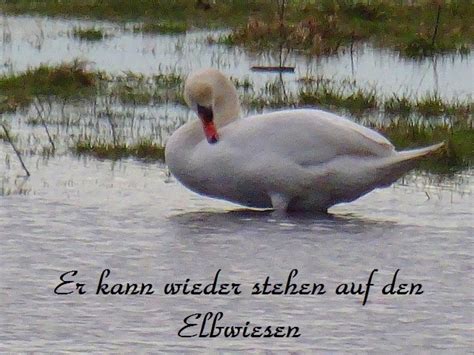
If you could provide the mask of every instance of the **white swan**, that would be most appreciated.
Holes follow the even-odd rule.
[[[183,185],[198,193],[252,207],[285,210],[325,211],[336,203],[352,201],[378,187],[388,186],[416,165],[418,159],[440,148],[443,143],[420,149],[398,152],[388,140],[376,132],[334,114],[319,110],[289,110],[239,118],[240,106],[236,89],[230,80],[216,69],[205,69],[192,74],[186,80],[184,92],[186,101],[201,119],[184,124],[168,140],[165,153],[166,161],[171,172]]]

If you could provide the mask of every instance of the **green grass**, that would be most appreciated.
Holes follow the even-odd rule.
[[[36,97],[52,97],[60,99],[67,99],[71,100],[77,98],[94,95],[95,91],[96,74],[86,71],[81,62],[74,62],[69,64],[64,64],[57,66],[49,66],[43,65],[37,68],[28,70],[26,72],[0,76],[0,107],[19,107],[31,105],[32,100]]]
[[[429,93],[419,98],[412,98],[406,95],[399,95],[394,93],[386,99],[377,93],[376,88],[370,89],[362,88],[358,87],[356,82],[352,81],[344,80],[337,82],[320,77],[315,78],[304,78],[299,80],[303,85],[294,104],[299,105],[314,105],[321,106],[332,109],[344,109],[353,114],[363,113],[369,111],[382,111],[387,114],[406,116],[412,114],[416,114],[422,117],[462,117],[467,119],[473,115],[474,103],[470,100],[461,101],[459,100],[447,100],[441,97],[436,93]]]
[[[253,84],[251,80],[247,77],[243,78],[245,79],[240,79],[232,77],[230,79],[233,83],[237,89],[242,89],[245,91],[247,91],[252,90],[254,85]]]
[[[128,144],[122,143],[114,144],[100,141],[100,140],[93,142],[89,139],[83,139],[75,142],[72,149],[74,153],[80,156],[87,155],[102,159],[106,159],[117,160],[132,157],[145,160],[156,161],[164,161],[164,147],[158,145],[150,140],[142,140],[135,144]]]
[[[431,0],[416,0],[411,6],[407,1],[381,0],[302,0],[288,1],[283,24],[279,19],[277,2],[268,0],[231,0],[212,2],[209,10],[203,10],[192,0],[84,0],[39,0],[35,1],[21,0],[9,0],[0,3],[0,11],[7,14],[37,14],[50,16],[75,17],[117,21],[141,21],[144,25],[136,26],[136,30],[147,33],[183,33],[191,26],[209,28],[224,27],[233,29],[232,33],[219,39],[218,42],[230,45],[239,45],[255,50],[278,49],[283,43],[286,47],[317,55],[335,54],[350,47],[354,42],[369,41],[380,47],[393,49],[408,57],[419,57],[430,56],[441,53],[468,53],[474,41],[474,6],[471,0],[455,0],[442,2],[438,32],[435,41],[432,40],[437,16],[437,8]]]
[[[443,141],[447,144],[442,151],[429,159],[422,161],[419,168],[426,171],[445,174],[457,172],[472,166],[474,162],[474,130],[469,126],[464,124],[458,125],[449,125],[443,124],[435,125],[431,125],[421,122],[414,123],[406,120],[402,120],[376,129],[385,135],[399,150],[426,146]]]
[[[240,93],[244,110],[258,110],[271,108],[322,107],[343,114],[350,113],[357,117],[365,117],[369,114],[382,115],[391,122],[375,128],[386,134],[399,147],[404,148],[426,145],[441,141],[449,142],[448,148],[440,161],[427,169],[445,171],[472,165],[474,156],[474,141],[472,125],[472,114],[474,106],[472,101],[447,100],[435,93],[430,93],[420,97],[393,94],[386,97],[379,95],[376,88],[368,89],[359,87],[355,81],[345,80],[338,81],[322,77],[307,77],[299,79],[300,91],[287,93],[279,80],[268,81],[261,91],[256,91],[254,83],[247,78],[242,80],[234,79]],[[83,64],[76,63],[54,66],[43,66],[20,73],[0,76],[0,113],[31,106],[33,98],[40,100],[55,100],[70,105],[84,104],[89,105],[106,100],[111,105],[122,105],[126,107],[145,106],[157,104],[185,104],[182,96],[184,81],[184,77],[178,73],[162,73],[149,77],[129,72],[119,76],[110,76],[101,72],[86,71]],[[76,141],[71,149],[79,155],[89,155],[104,159],[120,159],[130,157],[136,157],[142,159],[163,160],[163,147],[135,136],[137,143],[127,144],[121,142],[120,133],[113,144],[101,135],[93,139],[85,138]],[[70,124],[69,119],[62,120],[55,116],[40,118],[31,116],[25,121],[30,124]],[[89,119],[102,120],[100,114]],[[131,117],[124,116],[125,121]],[[88,124],[95,124],[91,120]]]
[[[433,36],[436,22],[437,8],[425,1],[416,1],[414,6],[401,5],[397,2],[380,0],[366,1],[350,1],[346,0],[332,1],[321,1],[318,5],[303,1],[291,3],[287,11],[286,21],[282,23],[276,16],[269,20],[265,20],[257,16],[251,18],[247,23],[234,28],[231,34],[222,36],[216,42],[228,45],[240,45],[253,50],[278,49],[282,45],[290,49],[302,51],[314,55],[329,55],[338,53],[361,41],[369,41],[382,48],[392,48],[407,57],[416,58],[451,53],[467,54],[474,41],[474,27],[469,19],[474,17],[474,5],[462,0],[447,2],[442,6],[438,31],[434,41]]]
[[[183,95],[184,77],[177,72],[159,73],[151,77],[130,73],[112,77],[100,72],[87,71],[82,63],[75,62],[52,66],[43,66],[20,73],[0,76],[0,112],[8,111],[8,108],[25,107],[29,106],[34,98],[47,97],[53,99],[69,101],[84,98],[93,98],[99,96],[109,96],[118,99],[122,104],[144,105],[169,103],[185,105]],[[472,101],[447,101],[434,92],[419,98],[412,98],[408,96],[394,94],[386,98],[379,96],[375,88],[360,88],[355,81],[346,80],[336,81],[321,77],[308,77],[299,79],[300,89],[297,94],[287,93],[279,80],[267,82],[261,92],[255,92],[253,83],[248,79],[241,80],[233,79],[239,89],[243,90],[242,101],[248,108],[261,109],[267,107],[304,106],[319,106],[331,109],[341,109],[356,114],[373,111],[381,111],[394,115],[408,115],[413,113],[425,117],[468,117],[472,115],[474,105]]]
[[[397,94],[394,94],[386,100],[383,105],[384,107],[384,111],[389,114],[398,114],[404,116],[406,116],[413,112],[414,108],[413,101],[408,97],[404,95],[401,96]]]
[[[107,36],[103,31],[103,30],[95,28],[88,28],[74,27],[72,33],[73,37],[83,41],[88,41],[92,42],[96,41],[100,41],[107,37]]]
[[[99,95],[110,95],[119,99],[121,103],[125,104],[140,105],[161,104],[166,103],[185,104],[182,94],[184,81],[181,75],[174,73],[160,73],[151,77],[146,77],[142,75],[131,73],[127,73],[123,76],[117,77],[110,79],[111,84],[107,85],[106,92],[99,93]]]
[[[441,152],[421,163],[420,169],[434,173],[447,174],[458,172],[471,166],[474,162],[474,130],[466,125],[452,125],[442,124],[433,126],[422,122],[412,122],[408,120],[400,120],[387,125],[371,127],[388,137],[399,150],[408,149],[425,146],[443,141],[447,143]],[[118,160],[128,158],[134,158],[152,161],[164,161],[164,147],[156,144],[150,140],[142,140],[134,144],[119,143],[115,144],[98,139],[94,141],[89,138],[77,140],[71,149],[77,156],[90,156],[100,159]]]
[[[84,63],[77,62],[67,63],[56,66],[42,66],[19,73],[0,76],[0,112],[15,111],[16,108],[29,107],[35,98],[48,98],[54,100],[63,100],[70,101],[87,98],[93,98],[97,96],[109,96],[117,98],[124,104],[143,105],[163,103],[170,103],[184,104],[184,99],[182,95],[184,81],[182,76],[177,73],[161,73],[149,78],[139,74],[127,73],[121,76],[110,77],[106,73],[85,70]]]
[[[34,14],[59,17],[83,18],[116,21],[142,21],[146,23],[178,23],[202,27],[227,26],[245,22],[250,14],[260,14],[264,16],[273,12],[274,7],[271,1],[263,0],[230,0],[213,2],[210,10],[204,10],[196,6],[196,2],[192,0],[74,0],[63,1],[59,0],[38,0],[34,1],[24,0],[9,0],[0,3],[0,11],[9,14]]]
[[[153,34],[157,33],[162,34],[177,34],[186,33],[188,27],[186,23],[178,22],[171,22],[153,23],[145,23],[141,25],[137,25],[133,27],[133,31],[148,34],[148,33]]]
[[[184,77],[177,73],[172,73],[168,73],[167,74],[161,73],[154,76],[153,75],[153,79],[158,88],[173,89],[181,89],[183,84],[184,84]]]
[[[376,109],[379,105],[375,90],[367,90],[359,88],[347,93],[342,88],[338,88],[331,86],[322,86],[314,89],[305,89],[300,91],[298,99],[299,99],[298,105],[316,105],[332,109],[336,108],[345,109],[352,113],[359,113]]]

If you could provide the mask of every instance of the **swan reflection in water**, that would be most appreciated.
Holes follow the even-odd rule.
[[[180,234],[195,237],[206,235],[212,233],[226,235],[233,234],[237,235],[242,234],[277,235],[310,235],[351,236],[368,234],[382,236],[387,229],[392,229],[397,226],[397,222],[386,220],[369,219],[352,213],[334,214],[302,212],[286,214],[285,215],[269,210],[237,209],[226,211],[219,210],[211,211],[203,211],[180,213],[168,217],[174,228],[179,229]]]

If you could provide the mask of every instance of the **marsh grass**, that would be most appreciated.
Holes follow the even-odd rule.
[[[6,111],[30,105],[36,100],[43,98],[54,100],[72,101],[83,98],[106,97],[117,98],[122,104],[143,105],[172,103],[173,104],[185,105],[183,96],[184,78],[180,73],[175,72],[146,76],[129,72],[116,76],[111,76],[102,72],[86,71],[84,63],[75,62],[52,66],[43,66],[20,73],[0,76],[0,110]],[[406,95],[392,94],[385,98],[378,94],[376,87],[361,87],[353,80],[335,80],[319,76],[299,78],[298,82],[300,88],[297,93],[287,92],[282,81],[278,79],[266,83],[260,92],[255,92],[253,82],[247,78],[240,80],[232,78],[238,89],[242,91],[243,104],[255,109],[290,106],[318,106],[334,109],[342,109],[354,114],[375,111],[382,111],[388,114],[405,116],[414,113],[424,117],[471,117],[473,108],[473,101],[446,100],[436,93],[430,93],[418,98]]]
[[[163,73],[156,74],[158,75],[153,76],[153,79],[158,88],[173,89],[180,89],[184,83],[184,79],[183,76],[178,73],[173,72],[165,74]]]
[[[177,22],[161,22],[155,23],[149,22],[151,23],[146,23],[139,25],[133,26],[133,31],[146,34],[179,34],[186,33],[188,29],[187,23]]]
[[[86,71],[82,63],[78,62],[74,62],[70,64],[63,64],[55,67],[43,65],[37,68],[28,70],[26,72],[0,76],[0,92],[4,95],[1,101],[6,102],[10,105],[16,107],[29,106],[36,97],[52,97],[71,100],[77,98],[94,95],[95,91],[96,74]]]
[[[420,165],[419,169],[435,173],[440,173],[447,174],[457,172],[469,167],[474,163],[474,130],[466,124],[443,124],[431,125],[424,122],[412,122],[408,120],[400,120],[387,125],[376,127],[376,129],[387,137],[400,150],[420,147],[443,141],[446,143],[442,151],[429,159],[423,160]]]
[[[102,29],[94,28],[95,27],[90,28],[74,27],[72,31],[72,36],[77,39],[84,41],[88,41],[93,42],[102,40],[108,36]]]
[[[304,89],[300,91],[298,97],[299,101],[298,104],[306,106],[315,105],[332,109],[337,108],[341,108],[355,114],[376,109],[379,105],[375,89],[370,89],[370,90],[358,88],[351,92],[345,92],[344,88],[325,85],[310,89]]]
[[[165,103],[172,102],[180,104],[185,104],[182,95],[183,77],[177,73],[160,73],[151,77],[147,77],[129,72],[122,75],[112,77],[102,72],[87,71],[83,62],[73,62],[54,66],[42,66],[19,73],[0,76],[0,112],[13,111],[18,108],[27,107],[36,100],[40,99],[73,101],[74,100],[88,99],[98,96],[111,96],[117,98],[122,102],[137,105],[145,105],[155,103]]]
[[[183,105],[185,104],[182,94],[184,82],[182,76],[177,73],[160,73],[151,77],[146,77],[142,75],[129,72],[121,76],[114,77],[109,79],[109,84],[103,94],[110,95],[119,99],[121,103],[126,104],[140,105],[159,104],[171,103]]]
[[[143,0],[139,1],[131,0],[70,0],[66,1],[56,0],[41,0],[37,1],[17,0],[0,2],[0,11],[9,14],[36,14],[40,15],[117,21],[142,21],[146,23],[164,22],[169,23],[178,22],[203,27],[227,26],[244,22],[250,14],[260,14],[264,16],[272,13],[274,7],[272,1],[264,0],[245,0],[213,1],[209,9],[197,5],[197,1],[189,0]]]
[[[362,113],[369,111],[381,111],[387,114],[406,116],[412,114],[416,114],[422,117],[460,117],[469,118],[473,111],[473,102],[469,100],[462,101],[458,100],[447,100],[443,98],[436,92],[426,94],[420,97],[411,97],[407,95],[401,95],[394,93],[385,98],[378,94],[376,87],[370,88],[360,88],[355,81],[347,80],[336,82],[332,80],[321,77],[314,78],[304,78],[300,79],[302,85],[297,98],[296,105],[317,105],[329,108],[341,108],[346,110],[353,114]]]
[[[470,53],[470,49],[467,43],[460,43],[447,38],[437,42],[433,43],[431,39],[426,36],[421,35],[417,35],[413,37],[400,42],[401,43],[395,45],[395,49],[405,56],[412,58],[420,58],[433,56],[437,54],[457,54],[466,55]]]
[[[133,138],[127,135],[127,125],[140,124],[134,110],[140,106],[171,104],[184,104],[183,94],[184,78],[179,72],[159,73],[152,77],[128,72],[118,76],[113,76],[100,72],[87,71],[82,64],[73,63],[49,67],[43,66],[20,73],[0,76],[0,91],[4,96],[0,98],[0,112],[14,112],[19,108],[34,108],[25,121],[29,124],[58,127],[62,125],[80,130],[81,139],[74,141],[71,148],[77,155],[89,155],[104,159],[119,159],[131,157],[155,160],[163,159],[163,146],[144,138],[139,129]],[[389,137],[399,147],[415,147],[445,141],[449,143],[447,153],[439,164],[448,170],[457,166],[464,167],[472,164],[474,155],[474,144],[472,124],[473,101],[449,101],[434,93],[418,97],[406,94],[395,94],[384,97],[379,94],[376,87],[371,88],[361,87],[353,80],[333,80],[321,76],[315,77],[308,76],[298,79],[298,91],[286,91],[283,79],[270,80],[259,91],[249,78],[240,79],[231,78],[238,88],[244,110],[256,111],[279,108],[314,107],[328,109],[344,115],[349,113],[363,121],[365,117],[383,117],[387,124],[375,127]],[[72,112],[77,105],[91,107],[86,116],[72,119],[62,110],[66,104]],[[161,143],[160,128],[152,131]],[[52,140],[61,145],[61,135],[55,135]],[[33,110],[43,105],[47,113]],[[51,110],[51,103],[56,102],[57,109]],[[70,140],[65,138],[67,146],[71,146]],[[83,129],[90,133],[86,137]],[[52,143],[50,149],[55,149]]]
[[[318,21],[312,19],[304,20],[295,24],[287,23],[282,23],[275,20],[271,22],[267,22],[253,18],[244,26],[237,27],[229,34],[221,36],[217,39],[217,43],[230,46],[239,45],[243,46],[254,51],[271,50],[278,50],[282,45],[286,48],[293,50],[303,51],[309,54],[320,55],[326,55],[337,54],[341,48],[350,44],[354,37],[354,33],[345,33],[337,26],[332,22],[336,21],[332,18],[327,19],[323,17]]]
[[[389,114],[398,114],[402,116],[407,116],[413,112],[413,102],[408,96],[404,95],[399,95],[395,93],[392,96],[385,100],[384,104],[383,102],[384,111]]]
[[[164,148],[150,140],[142,140],[137,143],[133,144],[120,143],[116,144],[105,142],[99,140],[95,141],[86,138],[75,142],[72,149],[75,154],[79,156],[83,155],[87,155],[102,159],[106,159],[117,160],[132,157],[144,160],[153,161],[164,161]]]
[[[41,0],[35,1],[18,0],[0,2],[0,11],[7,14],[37,14],[50,16],[77,17],[126,22],[131,21],[142,21],[142,25],[136,27],[137,31],[147,33],[183,33],[191,26],[207,28],[224,27],[233,29],[231,34],[218,39],[219,44],[240,45],[254,50],[277,49],[282,45],[282,38],[286,47],[315,55],[331,55],[350,48],[355,42],[370,41],[383,48],[391,48],[408,57],[422,57],[445,53],[468,53],[474,39],[474,27],[471,20],[474,16],[474,7],[469,0],[440,1],[441,7],[435,6],[432,0],[397,1],[389,0],[307,0],[287,1],[283,22],[280,15],[277,1],[264,0],[242,0],[212,1],[209,7],[197,6],[197,1],[187,0],[85,0]]]
[[[450,101],[443,99],[438,93],[434,92],[432,93],[428,93],[421,97],[415,99],[411,99],[405,95],[400,96],[396,94],[394,94],[383,102],[383,107],[385,112],[391,114],[396,114],[406,116],[415,113],[422,117],[463,117],[468,118],[473,112],[473,101],[465,101],[463,102],[455,99]]]
[[[437,116],[457,116],[455,115],[464,116],[469,116],[473,111],[473,103],[469,102],[463,103],[456,100],[449,102],[447,102],[443,99],[436,93],[429,93],[416,101],[414,105],[416,112],[422,116],[428,117]]]
[[[252,81],[247,77],[241,79],[233,77],[230,78],[230,79],[233,83],[237,89],[242,89],[247,92],[248,91],[253,90],[253,88],[254,86]]]
[[[450,53],[468,54],[473,41],[474,35],[474,27],[468,19],[474,17],[474,6],[467,1],[453,1],[443,3],[440,15],[435,6],[428,1],[416,1],[411,4],[380,0],[370,1],[355,1],[345,0],[335,1],[327,0],[315,4],[309,1],[289,2],[287,20],[282,22],[276,15],[268,21],[258,16],[252,16],[247,23],[234,28],[231,34],[222,36],[216,42],[228,45],[239,45],[255,50],[279,49],[283,40],[287,48],[301,51],[314,55],[332,55],[352,48],[355,42],[369,41],[382,48],[392,48],[405,57],[417,58]]]

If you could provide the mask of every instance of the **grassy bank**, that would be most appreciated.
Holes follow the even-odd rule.
[[[181,33],[194,26],[208,28],[220,27],[233,28],[232,34],[218,39],[220,43],[243,46],[255,50],[286,48],[303,51],[309,54],[322,55],[332,54],[351,49],[356,42],[369,41],[380,47],[393,49],[408,57],[420,57],[443,53],[468,53],[474,41],[474,4],[469,0],[436,1],[428,0],[407,1],[377,0],[322,0],[318,1],[304,0],[293,1],[247,0],[207,1],[179,0],[144,0],[139,2],[131,0],[71,0],[67,1],[53,0],[28,1],[24,0],[0,1],[0,11],[9,14],[35,14],[51,16],[76,17],[117,21],[142,21],[143,25],[135,27],[136,32]]]

